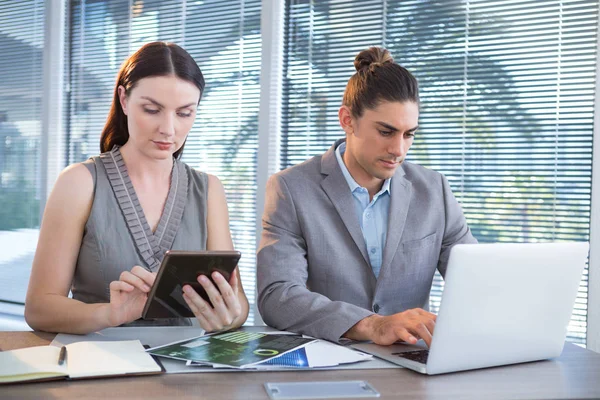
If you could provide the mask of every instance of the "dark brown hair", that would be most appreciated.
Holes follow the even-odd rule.
[[[127,122],[127,117],[124,113],[119,99],[118,86],[124,86],[127,96],[139,80],[148,77],[174,75],[179,78],[190,82],[196,85],[200,91],[200,99],[204,91],[205,83],[204,78],[200,69],[195,61],[188,52],[176,44],[161,42],[152,42],[143,46],[126,60],[119,71],[115,87],[112,105],[101,136],[100,147],[101,152],[110,151],[114,145],[123,145],[128,141],[129,137]],[[183,146],[174,153],[174,158],[179,158],[183,151]]]
[[[394,62],[388,50],[378,47],[372,47],[360,52],[354,60],[354,65],[357,71],[349,80],[343,98],[343,105],[349,107],[353,116],[357,118],[361,117],[365,109],[373,109],[383,101],[405,102],[409,101],[419,103],[418,83],[416,79],[408,70]]]

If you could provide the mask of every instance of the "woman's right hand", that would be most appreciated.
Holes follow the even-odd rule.
[[[110,283],[110,300],[108,316],[108,320],[109,326],[118,326],[136,320],[140,318],[150,290],[156,278],[156,274],[151,272],[140,266],[134,266],[131,271],[126,271],[122,272],[118,281],[114,281]]]

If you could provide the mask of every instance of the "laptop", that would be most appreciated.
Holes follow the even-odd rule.
[[[555,358],[561,354],[583,271],[588,255],[589,243],[538,243],[516,244],[508,243],[455,245],[451,250],[445,280],[445,286],[430,349],[423,345],[396,344],[387,346],[365,343],[353,344],[352,347],[421,373],[430,375]]]

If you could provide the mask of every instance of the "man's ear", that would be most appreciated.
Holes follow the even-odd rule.
[[[128,100],[125,88],[121,85],[119,85],[118,88],[118,95],[120,103],[120,104],[125,115],[129,114],[128,113],[127,108],[127,100]]]
[[[338,114],[340,125],[347,135],[354,133],[353,122],[353,118],[349,107],[342,105],[339,110]]]

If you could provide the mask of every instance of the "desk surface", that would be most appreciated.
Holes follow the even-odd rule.
[[[262,385],[266,382],[343,380],[367,380],[380,392],[382,399],[483,399],[563,399],[600,398],[600,355],[567,342],[560,358],[553,360],[434,376],[425,376],[405,369],[311,371],[174,374],[108,379],[95,379],[75,381],[60,381],[0,386],[0,397],[4,399],[13,398],[17,399],[44,398],[60,399],[75,398],[128,398],[227,399],[269,399]],[[36,332],[0,332],[0,351],[32,346],[49,344],[55,335]]]

